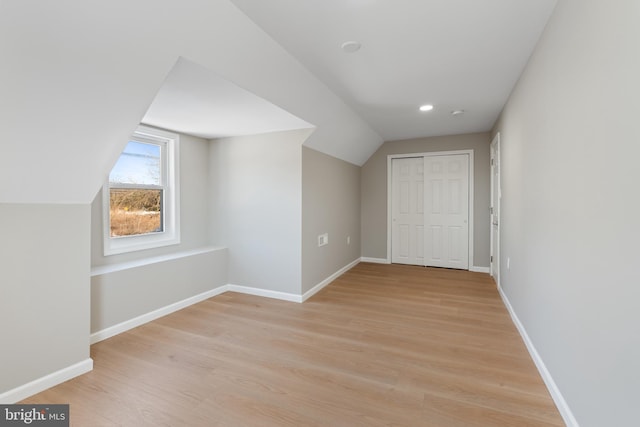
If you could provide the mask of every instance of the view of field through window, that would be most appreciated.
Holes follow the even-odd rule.
[[[161,205],[162,197],[162,190],[132,189],[111,189],[110,194],[110,233],[111,237],[128,236],[162,231]]]
[[[163,231],[162,210],[163,197],[161,169],[161,147],[157,144],[135,141],[129,141],[125,149],[111,172],[109,179],[110,187],[110,237],[118,237],[145,234]]]

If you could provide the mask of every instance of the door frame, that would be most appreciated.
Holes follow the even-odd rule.
[[[502,221],[501,200],[501,171],[502,167],[501,150],[501,139],[499,131],[493,139],[490,145],[490,156],[491,160],[490,171],[491,178],[490,181],[490,209],[497,206],[498,220],[495,242],[494,239],[493,226],[493,210],[491,210],[489,215],[490,223],[490,265],[489,270],[490,274],[494,279],[498,288],[500,288],[500,272],[501,268],[500,249],[500,230]],[[495,184],[494,169],[494,152],[496,153],[498,169],[497,174],[497,194],[495,194],[494,188]],[[497,264],[497,267],[494,276],[494,265]],[[494,261],[494,256],[497,261]]]
[[[412,157],[428,157],[465,154],[469,156],[469,228],[468,245],[469,243],[468,254],[468,270],[473,272],[474,268],[473,256],[474,252],[473,246],[474,238],[474,149],[468,149],[466,150],[442,151],[398,154],[391,154],[387,156],[387,257],[386,262],[391,263],[392,224],[392,176],[391,163],[393,159]]]

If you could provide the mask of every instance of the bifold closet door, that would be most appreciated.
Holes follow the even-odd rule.
[[[455,154],[391,159],[392,183],[391,212],[392,216],[391,259],[393,263],[464,269],[468,269],[469,261],[469,156],[465,154]]]
[[[429,266],[462,269],[469,269],[469,156],[465,154],[456,155],[434,156],[425,157],[425,208],[425,265]]]

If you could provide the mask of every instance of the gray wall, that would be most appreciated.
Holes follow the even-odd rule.
[[[637,162],[640,157],[640,104],[637,98],[640,93],[640,5],[636,0],[604,1],[560,0],[540,41],[495,128],[502,138],[502,220],[501,285],[536,348],[581,426],[638,426],[638,392],[640,385],[640,309],[640,269],[638,265],[640,230],[637,224],[640,210],[640,169]],[[506,258],[511,259],[511,268],[506,270]]]
[[[211,165],[212,241],[218,246],[228,247],[228,279],[231,284],[299,295],[301,290],[301,242],[302,144],[313,131],[306,129],[249,136],[224,138],[211,141]]]
[[[95,333],[159,309],[225,285],[227,284],[227,250],[220,249],[167,260],[160,262],[94,275],[91,279],[91,332]]]
[[[385,142],[362,167],[361,189],[361,201],[362,257],[387,259],[387,155],[400,154],[474,149],[474,265],[480,267],[488,267],[490,250],[489,220],[490,184],[490,135],[486,133],[469,134]]]
[[[96,271],[107,271],[91,276],[91,332],[95,333],[163,307],[227,284],[227,251],[217,251],[183,257],[131,268],[118,268],[124,264],[156,257],[177,255],[211,246],[210,235],[211,222],[210,218],[209,141],[187,135],[180,135],[180,192],[181,244],[103,257],[102,193],[98,193],[92,205],[91,214],[91,228],[92,268]]]
[[[90,205],[0,204],[0,325],[2,325],[0,359],[0,394],[39,378],[83,361],[89,358],[89,269]]]
[[[302,153],[302,290],[303,294],[344,267],[360,258],[360,167],[303,146]],[[321,247],[317,245],[318,235],[325,233],[329,234],[329,244]],[[350,245],[346,242],[350,236]]]

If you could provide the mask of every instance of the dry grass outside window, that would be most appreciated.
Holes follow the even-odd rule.
[[[162,190],[118,189],[111,189],[110,196],[110,237],[128,236],[158,232],[162,232],[161,208]]]

